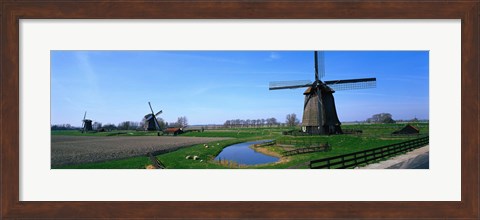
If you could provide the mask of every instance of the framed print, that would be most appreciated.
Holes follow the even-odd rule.
[[[207,2],[63,1],[7,1],[2,3],[1,106],[1,167],[2,217],[7,218],[344,218],[478,218],[479,153],[478,148],[479,3],[475,1],[431,2],[318,2],[252,1]],[[358,169],[336,170],[308,168],[342,168],[363,167],[356,152],[373,151],[372,160],[379,162],[392,153],[385,150],[407,146],[424,147],[427,143],[427,164],[421,169]],[[308,88],[300,94],[302,125],[295,126],[295,117],[291,129],[274,120],[294,111],[284,106],[295,106],[299,96],[289,91],[267,91],[296,87]],[[375,92],[351,93],[357,99],[354,107],[343,104],[341,90],[359,87],[366,88],[378,87]],[[360,106],[373,109],[360,120],[369,120],[366,124],[351,123],[359,118],[348,118],[348,107],[361,114]],[[381,117],[407,122],[395,127],[379,126],[373,123]],[[227,149],[245,141],[248,157],[240,158],[244,151],[227,154]],[[374,99],[387,106],[396,118],[389,113],[373,115],[383,107],[372,104]],[[166,149],[150,147],[153,142],[169,144]],[[370,148],[356,148],[348,142],[358,145],[373,143]],[[257,150],[264,156],[247,162]],[[277,80],[291,80],[286,84],[267,84]],[[299,82],[296,76],[312,78],[309,82]],[[387,76],[386,64],[397,71]],[[376,151],[377,147],[388,144],[396,146]],[[344,80],[331,80],[343,72]],[[130,142],[129,149],[117,147]],[[338,90],[333,101],[332,88]],[[368,65],[384,68],[366,69]],[[293,66],[291,60],[303,65]]]

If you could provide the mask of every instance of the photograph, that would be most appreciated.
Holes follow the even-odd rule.
[[[429,51],[65,51],[51,51],[51,169],[429,169]]]

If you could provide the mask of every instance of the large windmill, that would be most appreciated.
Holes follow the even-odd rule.
[[[151,106],[150,102],[148,102],[151,111],[152,112],[144,116],[146,130],[152,131],[156,130],[157,131],[157,135],[160,136],[160,133],[161,129],[158,123],[158,121],[156,117],[162,113],[162,110],[161,110],[155,114]]]
[[[307,80],[299,81],[270,82],[269,90],[288,89],[307,87],[306,91],[303,94],[305,95],[302,125],[302,130],[307,133],[312,134],[341,134],[342,132],[335,105],[333,94],[335,91],[370,88],[376,87],[376,78],[365,78],[341,80],[322,81],[321,78],[323,78],[325,74],[325,65],[324,52],[319,53],[315,50],[314,54],[315,72],[315,80],[312,82]]]
[[[87,112],[85,111],[84,117],[82,121],[82,133],[86,132],[91,131],[93,130],[92,125],[92,120],[88,119],[86,119],[86,116]]]

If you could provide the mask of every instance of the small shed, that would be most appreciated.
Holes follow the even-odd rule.
[[[414,126],[407,124],[406,126],[399,130],[392,133],[394,135],[418,135],[420,131],[419,130],[419,129]]]
[[[183,132],[182,128],[170,127],[166,129],[165,128],[164,133],[168,135],[171,134],[173,134],[175,136],[179,134],[182,134]]]

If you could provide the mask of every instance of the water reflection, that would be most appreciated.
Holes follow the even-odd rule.
[[[214,160],[220,160],[218,159],[233,161],[237,162],[238,164],[247,165],[265,164],[267,163],[278,162],[279,158],[263,154],[255,151],[249,147],[254,144],[258,144],[270,141],[268,140],[261,141],[246,142],[232,145],[225,148],[223,150]]]

